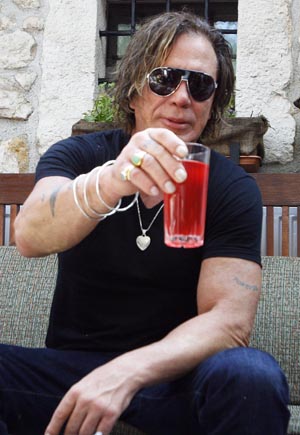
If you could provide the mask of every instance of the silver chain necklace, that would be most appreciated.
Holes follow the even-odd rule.
[[[140,209],[139,204],[139,196],[136,202],[139,221],[139,223],[142,234],[137,237],[136,239],[136,243],[139,249],[143,251],[148,248],[151,242],[151,238],[145,234],[150,230],[150,229],[161,211],[164,205],[165,204],[162,204],[156,213],[149,225],[146,229],[143,228]]]

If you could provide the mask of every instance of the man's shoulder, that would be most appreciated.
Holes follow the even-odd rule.
[[[225,173],[225,174],[229,173],[233,173],[233,175],[240,175],[246,172],[240,167],[232,160],[228,157],[223,155],[218,152],[211,150],[210,168],[211,172],[217,173],[221,175]]]
[[[97,131],[93,132],[79,135],[72,136],[60,142],[66,144],[76,143],[80,145],[89,144],[93,146],[97,146],[100,144],[120,143],[122,144],[128,142],[129,136],[121,129],[113,129],[109,130]]]
[[[225,185],[234,183],[238,181],[243,181],[247,184],[256,184],[254,178],[248,173],[240,166],[236,164],[233,160],[211,149],[210,174],[210,181],[218,184],[220,183]]]
[[[261,200],[261,195],[255,179],[241,167],[230,159],[212,150],[211,157],[209,184],[209,197],[214,199],[235,198],[239,197],[244,199],[246,201],[251,198],[256,198],[259,204]]]
[[[127,135],[122,130],[118,129],[84,134],[70,137],[62,140],[51,146],[41,157],[36,170],[36,178],[37,180],[43,177],[52,175],[61,176],[66,176],[70,178],[75,178],[78,174],[90,172],[96,166],[102,165],[105,161],[115,159],[122,149],[126,144],[128,140]]]

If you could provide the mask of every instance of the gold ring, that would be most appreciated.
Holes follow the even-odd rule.
[[[145,157],[146,153],[145,151],[140,150],[133,154],[131,158],[131,162],[132,162],[134,166],[139,167],[142,165],[144,157]]]
[[[121,178],[123,181],[130,181],[130,178],[131,172],[134,168],[134,166],[130,164],[131,165],[128,165],[120,172]]]

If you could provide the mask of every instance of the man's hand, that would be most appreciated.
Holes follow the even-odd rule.
[[[184,142],[171,131],[164,128],[149,128],[133,135],[128,143],[123,149],[117,158],[115,164],[106,169],[106,175],[110,174],[108,186],[104,185],[104,176],[102,179],[102,189],[106,195],[110,193],[118,192],[118,197],[128,196],[138,191],[141,193],[145,205],[151,207],[159,202],[163,199],[163,193],[171,193],[175,191],[175,183],[183,182],[186,178],[187,174],[184,167],[180,161],[186,155],[188,151]],[[130,169],[130,178],[125,182],[122,180],[120,174],[129,167]],[[142,153],[143,157],[140,165],[133,166],[133,157]]]
[[[83,175],[77,184],[80,201],[84,205],[83,194],[85,182],[89,176],[86,190],[90,206],[99,214],[108,212],[109,210],[97,195],[96,185],[97,185],[106,204],[112,209],[122,197],[140,193],[144,204],[148,207],[152,207],[162,201],[164,192],[169,193],[175,190],[175,184],[186,179],[187,174],[179,158],[186,156],[187,148],[184,142],[172,132],[163,128],[149,128],[133,135],[128,143],[117,157],[114,164],[103,168],[99,177],[96,171]],[[17,248],[22,255],[32,257],[43,256],[53,253],[62,252],[73,247],[85,238],[100,222],[96,219],[87,219],[79,209],[74,200],[74,182],[65,176],[54,175],[40,179],[25,202],[15,221],[15,237]],[[142,153],[143,157],[139,166],[134,166],[132,158]],[[122,174],[129,166],[131,178],[124,181]]]
[[[101,432],[105,435],[108,435],[112,429],[116,421],[129,404],[135,392],[131,382],[128,379],[128,370],[123,370],[115,366],[113,361],[94,370],[73,386],[66,394],[55,411],[46,430],[46,435],[59,435],[64,424],[66,424],[64,433],[67,435],[92,435],[97,432]]]

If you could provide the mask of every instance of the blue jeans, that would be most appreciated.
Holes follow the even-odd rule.
[[[288,386],[284,375],[273,357],[263,352],[250,348],[236,348],[221,352],[207,359],[191,372],[178,380],[142,389],[134,398],[128,408],[121,417],[125,421],[143,430],[151,435],[286,435],[289,417],[288,405]],[[96,367],[109,361],[116,355],[91,352],[67,351],[48,349],[31,349],[5,345],[0,345],[0,435],[14,434],[31,435],[42,435],[54,410],[65,393],[72,385]]]

